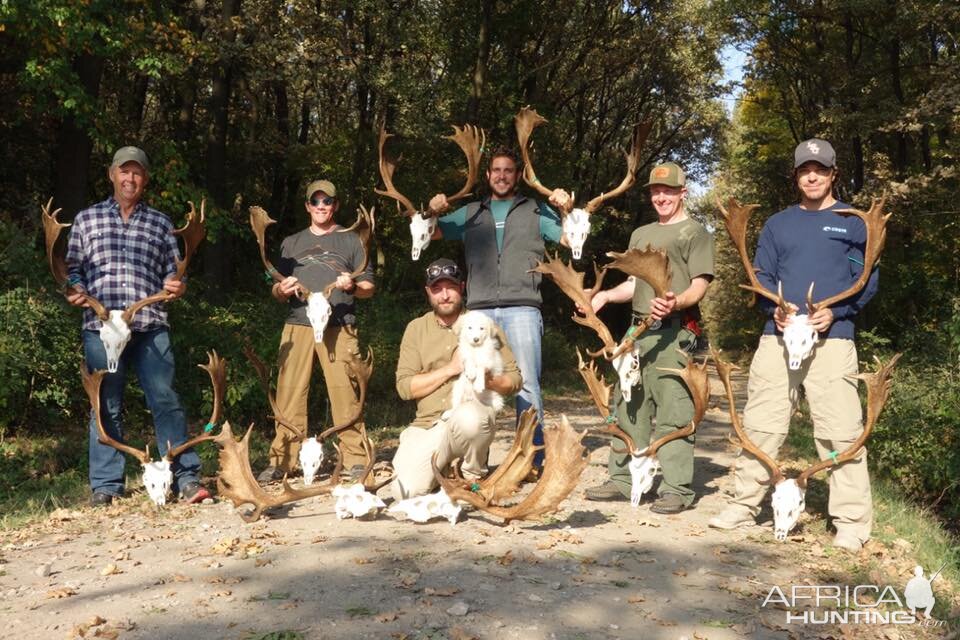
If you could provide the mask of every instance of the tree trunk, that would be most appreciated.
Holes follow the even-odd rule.
[[[495,0],[481,0],[481,19],[477,38],[478,46],[470,95],[468,99],[466,111],[466,122],[476,125],[479,121],[480,103],[484,93],[490,50],[490,32],[492,28],[492,19],[495,7]]]
[[[289,103],[286,85],[282,79],[275,79],[272,83],[276,123],[278,134],[278,140],[282,149],[275,157],[271,168],[273,175],[270,202],[270,210],[273,216],[283,215],[282,208],[286,200],[285,194],[286,176],[286,159],[289,155],[290,146]]]
[[[54,202],[56,207],[61,207],[64,212],[63,219],[68,220],[89,203],[88,190],[88,177],[90,166],[90,156],[93,144],[87,132],[73,117],[68,115],[62,121],[58,132],[55,151]],[[73,66],[79,78],[82,87],[92,101],[97,101],[105,61],[100,57],[81,53],[75,60]]]

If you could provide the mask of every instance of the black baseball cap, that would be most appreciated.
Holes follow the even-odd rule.
[[[446,279],[459,284],[463,283],[463,275],[457,263],[450,259],[446,258],[441,258],[432,262],[426,269],[426,285],[431,286],[438,281]]]

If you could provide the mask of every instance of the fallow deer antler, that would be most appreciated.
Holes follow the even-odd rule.
[[[531,270],[542,274],[550,278],[576,305],[575,309],[582,312],[582,316],[575,312],[572,317],[576,323],[593,329],[604,344],[603,350],[613,350],[616,344],[608,328],[593,310],[590,302],[594,295],[600,290],[607,268],[599,269],[594,265],[596,280],[594,286],[585,293],[583,283],[584,273],[576,271],[570,264],[565,263],[555,254],[552,258],[547,254],[544,261],[538,261],[536,266]]]
[[[363,258],[360,265],[349,275],[351,279],[357,278],[365,272],[369,263],[372,247],[372,242],[375,236],[375,206],[368,211],[362,203],[357,209],[358,217],[354,224],[347,228],[338,230],[337,233],[344,233],[351,232],[356,233],[360,240],[363,251]],[[324,290],[324,296],[329,298],[337,282],[332,282]]]
[[[515,117],[515,127],[523,163],[523,178],[527,185],[542,195],[549,198],[554,190],[543,185],[537,177],[529,153],[531,145],[530,136],[536,127],[548,121],[528,106],[523,106]],[[572,210],[574,205],[573,198],[570,198],[562,209],[561,214],[565,216]]]
[[[634,248],[622,253],[608,252],[607,256],[613,259],[606,267],[617,269],[650,285],[656,297],[663,298],[672,286],[672,274],[665,250],[652,248],[649,244],[642,250]],[[652,326],[655,320],[648,315],[629,329],[620,344],[613,350],[605,350],[604,355],[609,361],[632,349],[638,337]]]
[[[396,189],[393,183],[393,176],[398,160],[391,157],[385,152],[385,142],[395,134],[386,133],[385,123],[381,122],[378,144],[379,166],[380,175],[386,189],[382,190],[374,188],[375,193],[396,200],[401,209],[402,215],[409,217],[417,213],[417,209],[410,200]]]
[[[465,182],[462,188],[454,194],[446,198],[449,205],[471,194],[478,179],[480,168],[480,162],[485,142],[485,133],[483,129],[466,123],[462,128],[453,125],[454,133],[444,139],[452,140],[460,147],[467,159],[467,172]]]
[[[287,429],[297,440],[301,441],[306,437],[305,429],[301,430],[284,417],[280,411],[277,403],[276,398],[271,386],[270,377],[268,368],[256,353],[249,339],[244,338],[243,341],[243,353],[253,367],[256,373],[261,386],[267,396],[273,415],[268,417],[273,419],[281,426]]]
[[[434,475],[451,500],[466,502],[483,511],[504,519],[504,525],[516,520],[530,520],[557,511],[560,504],[576,486],[588,462],[587,452],[581,442],[586,431],[580,433],[571,427],[565,415],[561,415],[561,423],[544,426],[545,454],[545,463],[542,475],[530,494],[518,503],[509,507],[492,505],[490,499],[485,499],[466,488],[459,482],[444,477],[436,465],[436,454],[432,460]]]
[[[89,372],[85,363],[81,363],[80,370],[83,386],[90,402],[93,411],[98,432],[98,439],[100,443],[114,448],[121,452],[132,456],[140,461],[142,465],[148,465],[151,461],[148,443],[143,451],[118,441],[111,437],[104,428],[101,416],[100,391],[102,380],[107,371],[100,370]]]
[[[641,164],[641,151],[652,127],[652,121],[645,121],[635,126],[632,133],[630,151],[624,153],[627,165],[626,174],[621,183],[613,190],[592,199],[585,205],[584,210],[589,214],[596,212],[605,202],[618,196],[630,189],[636,183],[636,176]]]
[[[63,229],[68,228],[71,224],[61,223],[56,219],[61,209],[50,212],[54,198],[50,198],[42,208],[42,220],[44,228],[46,250],[48,265],[55,280],[65,292],[77,291],[67,282],[68,278],[64,253],[66,248],[61,245],[61,249],[57,251],[57,242]],[[84,292],[82,297],[102,322],[109,318],[109,311],[94,297]]]
[[[850,377],[862,380],[866,383],[867,391],[867,418],[862,432],[852,445],[835,457],[831,456],[808,467],[797,478],[798,485],[804,490],[809,478],[823,470],[836,466],[858,457],[872,431],[883,408],[889,396],[892,384],[892,372],[903,353],[897,353],[885,365],[878,357],[873,356],[878,368],[875,372],[858,374]]]
[[[657,370],[678,375],[684,382],[690,392],[694,405],[694,415],[688,425],[656,440],[637,455],[644,456],[654,456],[662,446],[674,440],[688,437],[695,432],[706,411],[709,398],[709,385],[706,359],[702,364],[697,364],[692,356],[682,351],[678,350],[687,360],[684,369],[662,368]]]
[[[886,224],[893,213],[883,214],[885,199],[874,199],[870,208],[867,213],[853,208],[834,211],[835,213],[859,217],[864,223],[866,230],[866,239],[863,260],[863,269],[860,275],[849,288],[837,294],[815,303],[812,300],[813,283],[811,283],[807,298],[808,308],[811,314],[857,294],[866,286],[874,266],[879,259],[884,247],[886,236]]]
[[[737,366],[721,359],[719,353],[715,348],[711,348],[711,354],[719,376],[724,386],[729,406],[729,412],[732,424],[743,450],[753,455],[769,470],[771,476],[769,481],[763,481],[759,484],[775,486],[784,480],[784,475],[782,470],[775,460],[751,441],[747,435],[736,408],[731,379],[731,372],[741,370]]]
[[[207,371],[211,381],[213,395],[211,416],[201,434],[176,447],[172,447],[168,441],[167,446],[168,450],[164,457],[167,461],[171,462],[184,452],[200,443],[213,440],[214,436],[207,433],[214,428],[221,422],[226,388],[227,361],[219,356],[216,351],[209,351],[207,364],[198,364],[197,366]]]
[[[276,223],[262,207],[252,205],[249,209],[249,223],[256,237],[262,262],[268,275],[275,281],[280,282],[286,278],[274,266],[267,256],[265,234],[267,228],[271,225]],[[297,282],[298,291],[298,295],[301,299],[306,300],[312,292],[301,282]]]
[[[536,453],[544,449],[542,445],[533,445],[533,438],[538,419],[536,407],[531,407],[521,413],[516,429],[513,442],[507,454],[495,471],[479,482],[479,488],[476,493],[489,503],[496,503],[504,498],[514,494],[531,471]]]
[[[620,428],[615,415],[610,412],[610,398],[613,386],[606,382],[602,374],[598,369],[594,360],[590,360],[589,364],[586,364],[578,348],[577,350],[578,364],[578,371],[585,382],[592,398],[604,422],[604,431],[623,441],[628,449],[624,450],[613,449],[618,453],[632,453],[638,450],[632,437]]]
[[[360,422],[364,409],[370,380],[373,370],[374,358],[373,349],[368,347],[367,358],[352,360],[344,365],[347,370],[348,375],[358,387],[358,408],[350,418],[341,424],[332,426],[321,433],[317,438],[322,441],[337,433],[353,426]]]

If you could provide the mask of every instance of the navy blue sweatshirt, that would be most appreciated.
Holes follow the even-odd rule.
[[[852,208],[847,204],[838,201],[830,208],[819,211],[808,211],[794,205],[770,217],[762,229],[754,262],[760,283],[775,293],[778,282],[782,282],[784,298],[799,307],[799,313],[807,313],[806,294],[811,281],[815,284],[812,299],[816,302],[847,289],[863,271],[863,255],[866,237],[865,225],[857,216],[837,214],[836,210]],[[835,320],[828,331],[820,334],[820,338],[854,339],[853,319],[859,311],[878,291],[879,274],[876,266],[865,287],[856,295],[832,305]],[[775,304],[761,297],[760,304],[770,317],[764,328],[764,334],[771,335],[777,333],[772,316]]]

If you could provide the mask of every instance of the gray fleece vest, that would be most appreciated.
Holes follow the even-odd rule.
[[[545,246],[541,235],[539,206],[535,200],[518,195],[506,217],[502,252],[498,252],[495,224],[489,205],[489,198],[467,205],[464,241],[466,263],[468,272],[467,295],[467,309],[520,306],[540,306],[542,301],[539,289],[541,278],[540,273],[528,273],[544,256]]]

